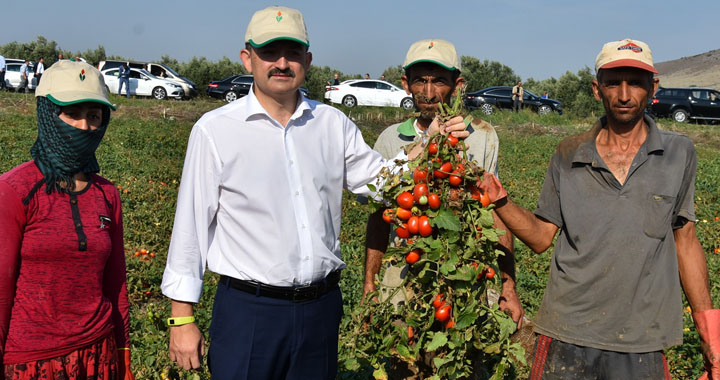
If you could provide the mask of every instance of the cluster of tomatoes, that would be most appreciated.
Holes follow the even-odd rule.
[[[445,328],[448,329],[454,327],[455,323],[452,317],[452,307],[450,303],[445,301],[445,295],[442,293],[438,293],[432,303],[432,304],[435,309],[435,313],[434,315],[436,320],[444,324]]]
[[[143,261],[149,261],[157,255],[153,252],[149,252],[146,248],[142,248],[140,249],[135,251],[134,256]]]

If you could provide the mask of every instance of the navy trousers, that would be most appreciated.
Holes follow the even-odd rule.
[[[212,315],[208,360],[213,380],[311,380],[335,379],[337,372],[338,331],[342,312],[342,297],[339,289],[335,289],[312,301],[297,303],[291,301],[257,296],[219,284],[216,293]]]

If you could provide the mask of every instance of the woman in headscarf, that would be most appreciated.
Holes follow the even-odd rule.
[[[4,379],[135,380],[130,370],[129,321],[121,206],[119,194],[111,182],[100,176],[95,152],[106,131],[113,106],[108,99],[106,87],[101,73],[87,63],[62,60],[46,70],[42,81],[36,90],[38,129],[38,137],[30,152],[33,159],[0,176],[0,357],[4,366]]]

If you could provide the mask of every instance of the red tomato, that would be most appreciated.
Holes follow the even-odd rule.
[[[452,163],[448,162],[444,162],[439,168],[439,169],[434,170],[434,171],[433,175],[438,178],[442,179],[446,178],[451,174],[449,174],[452,170]]]
[[[446,322],[445,323],[445,328],[448,329],[453,328],[455,325],[455,321],[452,319],[451,319]]]
[[[446,143],[453,147],[455,147],[459,141],[459,139],[451,134],[447,137]]]
[[[432,303],[432,304],[435,309],[439,309],[441,307],[445,304],[445,297],[443,293],[438,293]]]
[[[433,229],[429,222],[429,218],[425,215],[424,215],[419,218],[419,232],[421,236],[426,237],[431,235],[433,230]]]
[[[408,339],[411,340],[413,338],[414,334],[413,328],[412,326],[408,326]]]
[[[428,205],[434,210],[438,209],[440,207],[441,203],[440,198],[437,194],[431,192],[428,196]]]
[[[398,237],[401,238],[405,239],[410,237],[410,235],[409,231],[405,228],[405,225],[403,225],[396,228],[395,232]]]
[[[470,185],[469,184],[468,189],[471,193],[472,198],[478,200],[480,200],[482,193],[479,188],[478,188],[474,185]]]
[[[435,319],[441,322],[444,322],[450,318],[451,311],[451,307],[449,304],[445,304],[435,311]]]
[[[450,175],[450,176],[448,180],[451,186],[456,186],[454,187],[460,186],[463,180],[462,177],[457,174],[457,170],[452,172],[456,174]]]
[[[412,212],[410,210],[400,207],[396,209],[396,214],[399,219],[403,220],[407,220],[412,216]]]
[[[415,263],[420,260],[421,255],[425,252],[420,249],[413,249],[407,254],[405,259],[407,263],[411,265]]]
[[[420,197],[424,195],[427,195],[428,191],[428,187],[427,184],[423,183],[418,183],[420,184],[416,184],[413,190],[413,194],[415,202],[419,201]]]
[[[409,192],[405,191],[405,192],[400,193],[396,199],[399,206],[406,209],[410,209],[413,206],[414,202],[413,195]]]
[[[438,145],[435,143],[430,143],[427,148],[430,155],[434,155],[438,153]]]
[[[426,169],[416,168],[413,173],[413,177],[414,183],[418,184],[418,183],[427,181],[427,177],[428,173]]]
[[[483,207],[487,207],[491,203],[489,195],[486,193],[482,193],[480,199],[480,201],[483,206]]]
[[[414,235],[419,233],[419,217],[417,216],[412,216],[408,219],[407,228],[408,230],[411,235]]]
[[[489,279],[492,279],[495,275],[495,270],[491,267],[487,267],[485,271],[485,277]]]
[[[395,212],[394,209],[385,209],[382,217],[385,222],[392,224],[394,221]]]
[[[462,163],[458,163],[455,168],[455,171],[459,173],[458,175],[463,176],[465,173],[465,167]]]

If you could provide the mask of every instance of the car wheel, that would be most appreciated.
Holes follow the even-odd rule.
[[[688,114],[685,110],[681,109],[676,109],[678,110],[673,111],[672,116],[673,120],[679,123],[684,123],[688,121]]]
[[[482,113],[486,115],[490,115],[493,114],[494,110],[492,105],[487,103],[484,103],[479,107]]]
[[[224,95],[224,100],[229,103],[238,99],[239,96],[238,95],[235,91],[227,91]]]
[[[342,102],[343,105],[349,107],[353,107],[357,105],[357,101],[355,97],[351,95],[345,95],[347,96],[343,97]]]
[[[401,101],[401,107],[406,110],[410,110],[414,108],[414,101],[409,97],[405,98]]]
[[[153,89],[152,94],[155,99],[162,100],[166,98],[167,94],[166,90],[162,87],[158,87],[160,86],[157,87]]]
[[[546,115],[551,113],[552,112],[552,108],[550,106],[546,105],[541,105],[538,109],[538,114],[541,115]]]

